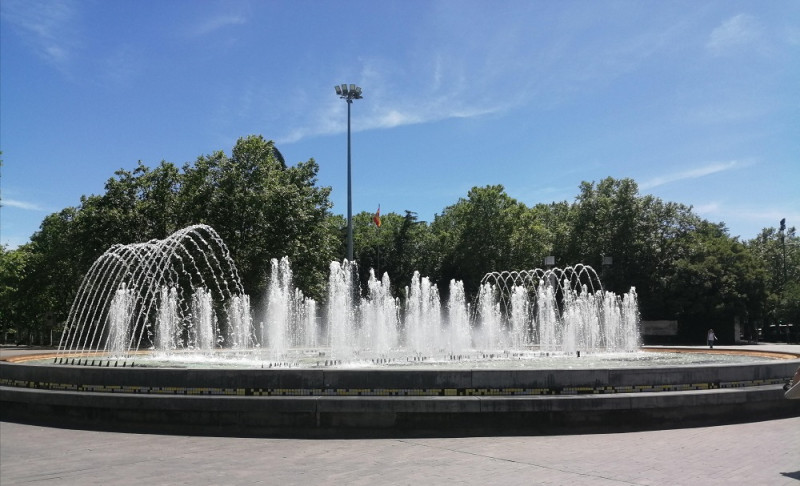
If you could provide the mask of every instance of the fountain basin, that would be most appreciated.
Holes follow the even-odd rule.
[[[770,419],[800,414],[800,402],[783,399],[782,386],[800,365],[798,356],[782,354],[780,359],[742,364],[716,364],[630,368],[546,369],[263,369],[211,369],[46,365],[0,362],[0,415],[5,419],[66,426],[167,433],[262,436],[362,436],[524,434],[633,430],[678,427]]]

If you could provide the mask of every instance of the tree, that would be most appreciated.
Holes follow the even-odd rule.
[[[31,310],[26,307],[27,299],[20,293],[21,285],[29,268],[30,250],[29,245],[24,245],[14,250],[9,250],[4,246],[0,246],[0,333],[5,341],[6,333],[19,329],[20,324],[26,323],[25,314]]]
[[[428,230],[426,223],[418,221],[416,213],[406,210],[404,216],[394,213],[381,214],[381,226],[377,228],[372,219],[373,214],[366,212],[359,213],[354,218],[354,229],[355,257],[358,264],[361,281],[366,282],[371,268],[379,279],[385,272],[389,274],[395,294],[399,294],[401,289],[409,283],[415,270],[427,274],[431,267],[424,261],[427,254],[425,247]]]
[[[202,223],[212,225],[224,240],[238,266],[245,290],[257,299],[263,295],[270,269],[270,259],[288,256],[293,265],[296,285],[317,298],[322,295],[326,279],[327,264],[335,258],[337,247],[336,230],[328,216],[330,187],[316,188],[318,167],[313,159],[288,168],[271,141],[266,141],[260,136],[249,136],[238,140],[229,158],[222,152],[199,158],[192,167],[186,164],[177,206],[182,212],[183,225]]]
[[[800,240],[796,233],[796,228],[790,226],[783,235],[775,228],[764,228],[757,237],[747,242],[747,246],[766,273],[766,298],[763,303],[760,326],[766,330],[775,329],[769,326],[792,323],[796,328],[800,322]]]
[[[317,298],[322,295],[327,277],[327,264],[337,255],[336,219],[329,216],[329,188],[316,187],[317,166],[313,159],[289,168],[273,144],[257,135],[239,139],[229,158],[221,151],[198,159],[194,165],[185,165],[183,171],[165,161],[152,170],[140,162],[133,171],[119,170],[106,182],[104,194],[81,197],[80,207],[66,209],[46,217],[24,252],[25,272],[18,280],[9,277],[15,288],[6,288],[3,295],[24,296],[12,314],[5,314],[5,322],[40,331],[65,321],[75,294],[85,274],[96,259],[114,244],[129,244],[164,238],[178,229],[193,224],[205,223],[215,228],[229,247],[239,269],[245,289],[257,301],[263,295],[271,259],[288,255],[294,264],[296,285]],[[3,258],[9,272],[16,274],[17,262],[4,253]]]
[[[177,213],[178,197],[182,182],[182,176],[178,167],[171,163],[163,161],[153,171],[140,164],[138,169],[137,194],[138,203],[136,210],[142,225],[142,235],[149,239],[163,239],[181,228],[179,223],[180,219]]]
[[[758,318],[761,304],[766,297],[766,272],[746,246],[728,235],[724,224],[715,224],[704,221],[690,234],[686,254],[679,258],[675,267],[675,277],[672,281],[672,295],[679,307],[680,330],[685,340],[700,340],[706,329],[711,328],[723,333],[731,341],[739,337],[732,334],[736,318],[747,326],[751,318]]]
[[[18,324],[23,328],[40,333],[48,332],[65,321],[71,306],[73,297],[86,269],[81,265],[86,250],[80,243],[75,222],[78,212],[77,208],[67,208],[45,218],[39,229],[31,238],[31,243],[24,248],[29,254],[26,261],[26,270],[23,278],[19,285],[19,295],[25,295],[25,301]]]
[[[483,276],[490,271],[532,269],[542,265],[544,256],[555,255],[559,266],[585,263],[600,270],[605,288],[620,293],[635,285],[644,319],[679,319],[686,337],[695,341],[699,331],[713,326],[721,331],[736,319],[751,327],[781,322],[800,323],[800,252],[794,227],[783,234],[771,227],[746,245],[729,236],[723,224],[710,223],[693,214],[691,207],[639,194],[634,180],[607,178],[597,182],[582,182],[575,200],[527,206],[510,197],[500,185],[475,187],[428,223],[420,222],[413,211],[383,214],[379,230],[372,222],[372,213],[362,212],[354,218],[355,249],[363,283],[370,268],[390,274],[397,295],[416,269],[438,283],[443,296],[450,279],[463,280],[467,292],[474,295]],[[83,275],[95,260],[112,245],[162,239],[180,228],[201,223],[214,227],[229,248],[247,292],[256,304],[264,294],[272,258],[288,256],[293,266],[296,286],[318,300],[324,295],[330,261],[344,257],[345,217],[330,213],[330,187],[317,187],[318,166],[313,159],[289,167],[273,142],[258,136],[239,138],[229,155],[219,150],[180,167],[164,161],[152,169],[139,162],[133,170],[119,170],[106,182],[104,194],[82,197],[79,207],[67,208],[46,218],[27,246],[0,253],[0,301],[4,306],[0,326],[15,326],[37,333],[64,320]],[[602,267],[604,255],[613,257],[612,267]]]
[[[572,263],[572,258],[568,253],[573,235],[574,228],[571,222],[574,217],[575,206],[565,201],[546,204],[537,204],[533,209],[536,213],[544,232],[543,239],[544,244],[543,253],[533,263],[532,268],[542,267],[545,256],[557,256],[557,264]]]
[[[636,285],[637,277],[635,270],[641,262],[641,258],[646,251],[643,247],[642,228],[643,199],[638,196],[638,187],[632,179],[614,179],[609,177],[597,184],[584,182],[580,186],[581,193],[576,199],[572,225],[573,229],[568,252],[571,261],[584,263],[599,269],[603,263],[603,256],[612,256],[614,264],[604,279],[605,287],[616,291],[627,290],[624,286]]]
[[[492,271],[509,269],[514,267],[512,244],[514,240],[515,228],[525,212],[525,206],[508,196],[501,185],[474,187],[469,191],[466,199],[462,198],[455,204],[446,208],[441,215],[437,215],[431,229],[434,234],[440,257],[439,274],[440,285],[444,285],[452,279],[463,280],[466,292],[475,292],[481,280],[485,274]],[[522,237],[517,232],[517,239],[523,241]]]
[[[637,237],[640,241],[636,245],[637,251],[634,259],[625,273],[630,280],[629,285],[637,287],[641,313],[645,319],[675,319],[679,310],[670,289],[679,288],[672,281],[675,276],[675,266],[678,260],[687,254],[690,235],[702,220],[692,213],[690,207],[670,202],[666,203],[650,195],[641,198]]]

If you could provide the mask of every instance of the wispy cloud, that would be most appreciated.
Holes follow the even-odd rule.
[[[420,27],[412,31],[395,58],[365,58],[347,61],[352,65],[357,62],[360,66],[341,78],[363,86],[365,102],[358,102],[358,115],[353,118],[353,131],[390,128],[449,120],[501,115],[505,112],[527,106],[534,110],[551,109],[555,105],[581,97],[635,70],[650,58],[680,41],[685,33],[687,21],[656,21],[647,28],[632,32],[628,29],[599,43],[586,43],[585,30],[605,28],[600,21],[603,8],[573,11],[551,23],[531,25],[530,18],[539,14],[534,6],[527,15],[510,12],[493,12],[491,18],[492,28],[487,30],[485,6],[481,3],[467,3],[458,11],[440,6],[422,18]],[[299,96],[291,114],[281,116],[285,133],[277,137],[277,142],[290,143],[309,137],[343,132],[347,127],[341,122],[345,106],[341,101],[329,102],[333,94],[308,95]],[[404,62],[404,58],[413,58],[413,62]],[[467,32],[481,33],[470,37]]]
[[[784,218],[788,221],[787,226],[797,226],[800,221],[800,211],[794,208],[754,207],[747,207],[743,208],[738,208],[737,215],[744,219],[752,221],[772,221],[776,227],[779,221]]]
[[[481,117],[504,112],[518,104],[517,89],[508,84],[517,82],[509,79],[508,72],[498,68],[485,78],[467,80],[463,73],[467,70],[463,59],[458,59],[449,52],[447,47],[441,47],[437,52],[429,53],[429,58],[416,61],[414,72],[405,72],[393,59],[359,58],[360,65],[356,75],[345,75],[337,79],[356,81],[363,89],[365,101],[355,101],[352,109],[358,113],[353,117],[352,131],[361,131],[431,123],[451,119],[463,119]],[[347,128],[342,122],[347,105],[334,97],[332,84],[329,91],[304,91],[292,94],[291,99],[295,100],[291,115],[296,121],[287,125],[293,128],[277,138],[278,143],[290,143],[309,137],[340,133]],[[313,114],[308,118],[294,114]]]
[[[9,207],[13,207],[13,208],[31,211],[44,212],[47,210],[40,205],[33,203],[12,199],[3,198],[0,202],[0,206]]]
[[[746,164],[741,161],[730,161],[726,162],[717,162],[696,168],[656,177],[644,182],[640,185],[640,189],[649,189],[678,181],[696,179],[710,175],[742,167]]]
[[[702,124],[712,124],[733,123],[758,118],[776,109],[781,109],[784,105],[776,106],[771,103],[762,99],[754,100],[739,98],[737,99],[728,99],[715,103],[709,101],[702,105],[689,107],[684,117],[685,120]]]
[[[402,126],[429,123],[448,119],[463,118],[470,118],[488,115],[502,111],[504,107],[500,105],[472,106],[455,103],[449,103],[433,97],[427,99],[421,94],[418,99],[426,100],[415,106],[406,100],[377,94],[369,97],[369,103],[362,103],[366,112],[353,117],[352,131],[361,131],[392,128]],[[293,128],[277,139],[278,143],[292,143],[307,137],[340,133],[347,128],[342,122],[345,103],[340,101],[335,103],[321,102],[313,121],[302,126]],[[365,98],[370,94],[365,91]]]
[[[734,202],[711,202],[694,205],[693,211],[704,218],[716,221],[724,221],[727,225],[736,227],[744,225],[754,228],[752,232],[745,234],[732,234],[732,236],[740,236],[748,238],[755,237],[760,229],[770,227],[776,228],[784,217],[791,227],[797,225],[792,222],[800,221],[800,212],[793,208],[777,208],[773,206],[768,206],[749,204],[738,200]]]
[[[721,55],[731,51],[753,43],[757,41],[761,38],[761,28],[757,20],[752,16],[745,14],[739,14],[726,20],[712,31],[707,42],[706,47],[710,52],[716,55]]]
[[[694,205],[693,208],[694,211],[701,214],[718,214],[722,207],[719,202],[715,201],[704,203],[702,204]]]
[[[73,2],[66,0],[3,0],[2,14],[4,19],[8,21],[36,54],[49,64],[58,69],[64,70],[70,62],[79,43],[75,23],[77,19],[77,11]]]
[[[219,15],[199,21],[190,27],[187,32],[190,37],[197,37],[204,36],[224,28],[232,26],[247,24],[247,17],[241,14],[235,13],[226,13],[228,14]]]

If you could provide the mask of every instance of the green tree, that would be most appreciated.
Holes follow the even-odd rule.
[[[270,140],[266,141],[260,136],[249,136],[238,140],[229,158],[222,152],[199,158],[193,166],[186,165],[177,204],[184,225],[202,223],[213,226],[230,249],[239,269],[246,291],[257,299],[263,294],[270,268],[270,259],[288,256],[293,265],[296,285],[317,298],[322,294],[326,280],[327,265],[335,256],[337,248],[336,228],[331,226],[332,220],[328,217],[330,188],[316,186],[318,166],[313,159],[288,168]]]
[[[355,257],[358,264],[361,281],[366,282],[371,268],[379,279],[384,273],[388,273],[396,294],[409,283],[415,269],[426,275],[431,267],[425,262],[426,251],[425,247],[428,230],[426,223],[418,221],[416,213],[407,210],[404,216],[394,213],[381,214],[381,227],[374,225],[372,213],[364,212],[357,214],[354,218],[354,235]]]
[[[677,261],[689,254],[690,235],[694,232],[701,219],[692,213],[690,207],[672,202],[666,203],[652,196],[645,196],[642,200],[639,237],[642,241],[632,269],[627,272],[638,292],[640,307],[643,317],[647,319],[675,319],[679,312],[673,292],[681,289],[675,282]]]
[[[140,168],[137,168],[138,181],[137,186],[138,197],[137,212],[142,225],[141,234],[150,239],[154,238],[162,239],[180,229],[178,209],[178,197],[182,182],[182,176],[178,167],[171,163],[163,161],[156,168],[151,170],[140,164]]]
[[[45,218],[26,251],[25,272],[19,283],[13,280],[16,290],[6,289],[5,295],[22,295],[25,305],[16,305],[15,323],[39,332],[64,322],[82,278],[96,259],[114,244],[126,244],[164,238],[178,229],[193,224],[205,223],[215,228],[229,247],[240,271],[245,289],[256,301],[262,296],[272,259],[288,255],[294,264],[296,285],[317,298],[322,294],[327,279],[327,264],[336,256],[338,249],[337,220],[329,215],[329,189],[315,186],[318,167],[313,159],[289,168],[273,144],[258,136],[239,139],[229,158],[221,151],[198,159],[194,165],[185,165],[182,171],[171,163],[163,162],[153,170],[140,162],[133,171],[119,170],[106,182],[104,194],[82,197],[79,207],[66,209]]]
[[[691,208],[677,203],[666,203],[650,195],[640,196],[635,181],[628,179],[607,178],[597,183],[583,182],[580,187],[580,193],[569,210],[561,209],[561,215],[552,217],[558,225],[567,220],[571,230],[566,238],[565,264],[586,263],[601,271],[604,288],[617,292],[626,292],[631,287],[635,287],[639,296],[640,310],[645,319],[676,319],[682,308],[675,302],[684,296],[685,289],[678,282],[677,266],[679,261],[686,258],[698,244],[690,238],[704,221],[692,213]],[[603,257],[612,257],[612,265],[603,265]]]
[[[502,185],[495,186],[475,187],[469,191],[466,199],[462,198],[455,204],[446,208],[441,215],[437,215],[431,226],[440,257],[438,277],[440,285],[444,285],[452,279],[463,280],[467,292],[475,292],[481,280],[486,273],[497,270],[506,270],[514,267],[513,257],[515,253],[512,248],[515,232],[515,227],[522,218],[526,207],[506,194]],[[522,237],[517,232],[517,239],[523,241]]]
[[[28,301],[25,296],[21,294],[21,286],[26,274],[30,268],[29,261],[31,257],[29,245],[25,245],[10,251],[4,246],[0,246],[0,332],[4,339],[7,333],[20,330],[20,325],[28,321],[25,315],[31,311],[26,306]]]
[[[688,237],[687,253],[676,261],[675,277],[672,281],[672,295],[679,307],[679,325],[685,340],[702,340],[706,329],[713,328],[730,342],[737,338],[733,333],[735,319],[747,327],[751,318],[756,318],[760,311],[761,303],[766,297],[766,273],[758,261],[743,243],[729,236],[724,224],[715,224],[703,221]]]
[[[549,235],[555,235],[555,231],[548,230],[546,213],[540,207],[528,208],[521,204],[514,217],[510,243],[511,252],[509,264],[513,270],[532,269],[541,266],[545,256],[549,255],[552,249],[548,241]]]
[[[370,268],[390,274],[396,291],[408,283],[414,270],[431,277],[444,289],[451,278],[462,280],[469,294],[475,292],[482,277],[489,271],[530,269],[541,266],[545,255],[555,255],[559,266],[585,263],[601,269],[605,288],[620,292],[637,287],[642,315],[647,319],[679,318],[687,338],[695,339],[700,328],[727,326],[736,319],[751,326],[800,321],[800,249],[793,227],[784,236],[772,227],[745,245],[728,235],[724,225],[703,221],[686,206],[639,194],[634,180],[609,178],[581,184],[576,200],[526,206],[510,197],[501,185],[476,187],[428,223],[418,221],[415,212],[383,214],[380,229],[372,223],[372,214],[364,211],[354,218],[355,251],[364,282]],[[222,150],[202,156],[180,168],[164,160],[153,170],[140,162],[132,171],[119,170],[106,183],[104,194],[82,197],[80,205],[48,216],[26,246],[2,253],[0,301],[7,303],[0,324],[38,332],[64,320],[81,279],[95,259],[112,245],[160,239],[185,226],[202,223],[214,227],[231,250],[247,292],[257,301],[263,296],[272,258],[288,256],[293,264],[296,285],[316,299],[324,294],[329,262],[344,257],[345,218],[330,212],[330,188],[317,186],[318,166],[313,159],[289,167],[273,143],[257,135],[239,139],[228,156]],[[602,256],[613,256],[613,266],[603,267]]]
[[[767,295],[763,303],[763,308],[760,314],[761,320],[757,325],[766,331],[770,331],[768,338],[772,338],[780,324],[793,324],[796,328],[800,322],[800,240],[796,233],[796,228],[790,226],[783,235],[777,228],[764,228],[757,237],[747,242],[747,246],[766,273],[766,281]],[[795,335],[800,331],[795,330]]]
[[[627,290],[624,286],[636,285],[637,281],[636,269],[641,263],[641,258],[646,251],[643,247],[643,201],[638,194],[638,187],[632,179],[620,179],[606,178],[596,185],[588,182],[582,182],[573,213],[573,229],[567,253],[574,264],[580,262],[600,269],[603,263],[603,257],[608,256],[613,257],[613,266],[605,277],[604,283],[607,288],[617,291]]]
[[[575,206],[565,201],[547,204],[537,204],[533,209],[536,213],[544,232],[543,239],[544,244],[543,253],[533,263],[530,268],[542,267],[545,256],[556,256],[558,265],[574,263],[568,255],[574,228],[571,222],[574,217]]]
[[[67,208],[57,213],[51,214],[44,219],[38,231],[32,235],[30,244],[24,248],[29,254],[26,260],[26,271],[18,289],[19,295],[24,296],[25,303],[21,305],[22,310],[18,324],[30,331],[44,334],[64,323],[72,304],[73,297],[86,269],[82,265],[85,249],[81,246],[75,222],[78,212],[77,208]]]

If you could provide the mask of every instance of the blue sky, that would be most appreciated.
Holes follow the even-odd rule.
[[[334,94],[335,84],[356,83],[365,96],[352,104],[353,211],[416,212],[427,222],[475,185],[502,184],[509,195],[529,205],[575,199],[580,182],[629,177],[638,181],[641,193],[694,206],[695,213],[714,222],[725,222],[733,234],[748,240],[785,217],[790,226],[800,225],[800,1],[381,1],[199,1],[3,0],[0,4],[0,147],[3,153],[0,242],[12,248],[27,241],[47,214],[79,204],[80,195],[99,194],[116,169],[133,169],[139,160],[152,168],[164,159],[180,166],[219,149],[229,153],[238,137],[257,133],[274,140],[290,165],[313,158],[320,164],[319,184],[333,187],[334,213],[346,213],[346,104]]]

